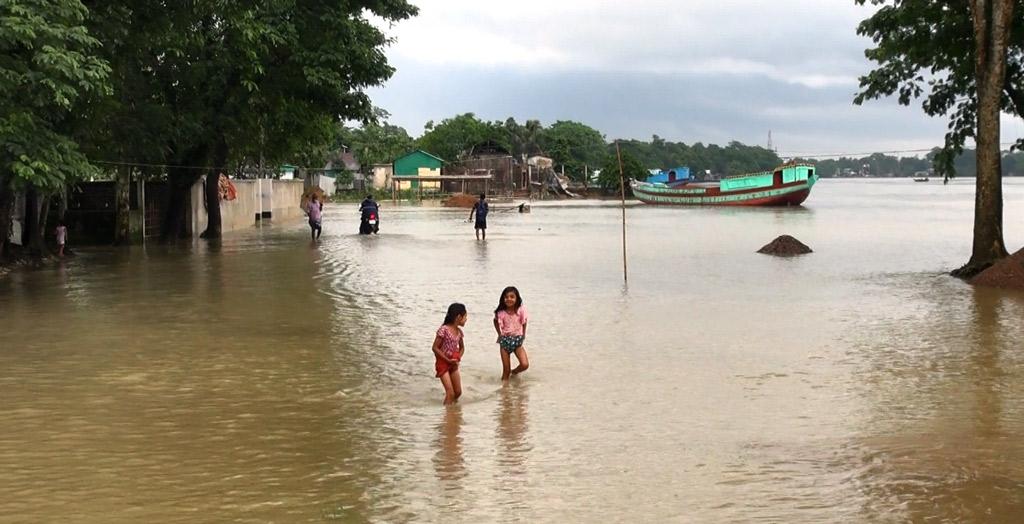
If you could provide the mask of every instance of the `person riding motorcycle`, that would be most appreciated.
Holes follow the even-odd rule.
[[[379,228],[380,216],[378,204],[374,200],[372,195],[367,195],[365,199],[361,202],[359,209],[361,215],[360,230],[360,234],[379,233]],[[369,224],[371,218],[377,222],[373,224]]]

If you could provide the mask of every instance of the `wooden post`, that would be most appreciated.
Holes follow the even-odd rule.
[[[621,201],[622,223],[622,238],[623,272],[624,282],[628,282],[626,246],[626,217],[625,210],[624,187],[624,174],[621,153],[618,141],[616,141],[616,149],[620,175],[620,191]]]

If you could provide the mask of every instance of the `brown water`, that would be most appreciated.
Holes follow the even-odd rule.
[[[312,246],[301,223],[228,236],[219,248],[149,246],[128,251],[86,250],[56,269],[14,272],[0,282],[0,522],[427,521],[593,521],[792,522],[1015,521],[1024,516],[1024,294],[975,289],[945,275],[969,255],[973,194],[971,180],[950,184],[825,180],[802,209],[710,209],[633,207],[628,211],[630,280],[622,285],[618,209],[590,203],[536,206],[528,215],[493,210],[487,243],[474,241],[466,210],[386,207],[380,237],[357,237],[354,206],[329,207],[321,245]],[[504,389],[499,383],[500,363],[490,318],[503,285],[518,284],[532,317],[526,346],[534,366]],[[462,405],[445,410],[429,347],[447,303],[464,301],[470,309]],[[1024,179],[1006,182],[1006,242],[1013,250],[1024,244]],[[816,250],[809,256],[782,260],[753,253],[783,232],[794,235]]]

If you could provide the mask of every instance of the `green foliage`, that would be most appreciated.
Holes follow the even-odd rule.
[[[444,120],[436,125],[431,122],[427,124],[425,134],[416,141],[416,147],[441,158],[447,162],[457,162],[465,158],[476,144],[490,140],[509,148],[508,133],[501,124],[479,120],[473,113],[466,113]]]
[[[363,166],[370,166],[377,164],[391,163],[394,159],[414,149],[415,143],[404,128],[390,124],[386,120],[389,115],[383,110],[377,109],[375,113],[375,121],[366,123],[359,127],[349,127],[342,124],[337,125],[333,149],[337,150],[347,146],[352,151]]]
[[[83,97],[93,93],[108,93],[109,65],[94,54],[101,43],[90,35],[83,23],[88,12],[79,0],[0,0],[0,184],[33,185],[45,191],[54,191],[77,176],[87,176],[97,171],[81,152],[68,130],[67,121],[80,110]]]
[[[510,116],[501,126],[505,134],[505,142],[508,146],[510,153],[516,158],[521,160],[529,156],[542,155],[544,151],[541,146],[546,132],[539,120],[533,119],[527,120],[523,126],[519,124]]]
[[[620,183],[620,172],[619,161],[617,157],[614,153],[614,145],[612,148],[613,153],[606,156],[601,166],[601,170],[598,179],[598,184],[607,191],[619,189]],[[635,179],[641,181],[646,180],[649,175],[648,171],[641,162],[641,161],[626,151],[622,151],[621,157],[622,165],[622,174],[624,175],[627,192],[629,188],[628,184],[630,179]]]
[[[546,153],[558,164],[564,165],[567,173],[575,180],[583,180],[587,171],[595,169],[603,162],[607,154],[607,146],[603,135],[598,131],[584,124],[571,121],[558,121],[544,131],[540,138]]]
[[[874,4],[883,6],[858,26],[858,34],[871,38],[876,46],[864,53],[879,66],[860,78],[860,91],[854,99],[855,104],[895,94],[900,104],[909,105],[913,100],[921,99],[924,112],[931,116],[947,116],[949,121],[944,147],[932,157],[938,174],[955,175],[954,160],[962,152],[966,140],[974,137],[977,111],[975,55],[975,33],[968,0],[941,1],[935,0],[913,2],[881,0],[870,0]],[[1002,106],[1004,111],[1024,117],[1024,15],[1024,0],[1014,0],[1016,12],[1011,31]],[[854,0],[863,6],[869,0]]]
[[[412,16],[417,10],[403,0],[382,0],[367,6],[345,3],[311,3],[288,0],[257,3],[239,0],[207,0],[158,4],[142,0],[96,2],[94,24],[116,69],[116,99],[96,121],[102,126],[124,127],[146,140],[131,145],[123,155],[139,162],[161,161],[171,164],[192,162],[241,165],[314,162],[327,154],[338,120],[371,120],[373,108],[364,90],[385,80],[394,72],[383,52],[388,38],[367,19],[372,14],[391,22]],[[125,144],[115,132],[107,144]]]
[[[691,146],[681,142],[669,142],[654,134],[650,142],[632,140],[620,141],[620,147],[639,159],[641,163],[649,168],[658,168],[663,169],[686,166],[696,175],[707,170],[720,175],[730,175],[767,170],[780,164],[781,160],[774,152],[759,146],[749,146],[733,141],[724,148],[714,144],[706,146],[699,142]],[[614,152],[614,147],[609,146],[609,152]]]
[[[848,172],[857,173],[865,173],[871,176],[911,177],[920,172],[929,171],[941,149],[936,148],[923,158],[911,157],[900,158],[878,153],[860,158],[845,157],[815,161],[820,176],[829,177]],[[965,149],[962,153],[956,156],[953,161],[953,167],[959,176],[972,177],[976,176],[976,153],[974,149]],[[1007,176],[1024,176],[1024,152],[1017,151],[1004,154],[1002,158],[1003,173]]]

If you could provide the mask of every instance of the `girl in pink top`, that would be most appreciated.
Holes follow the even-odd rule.
[[[499,303],[495,311],[494,326],[498,336],[497,342],[499,343],[503,369],[502,376],[503,381],[508,380],[510,376],[526,371],[529,367],[528,355],[523,345],[526,334],[528,316],[517,287],[509,286],[503,290],[499,299]],[[511,369],[510,354],[515,354],[520,364],[515,369]]]
[[[454,303],[449,306],[442,326],[437,330],[432,348],[435,358],[435,366],[436,376],[440,379],[445,392],[444,405],[450,405],[457,401],[462,394],[461,383],[461,376],[459,370],[459,363],[465,351],[462,328],[465,324],[468,317],[467,309],[463,304]]]

